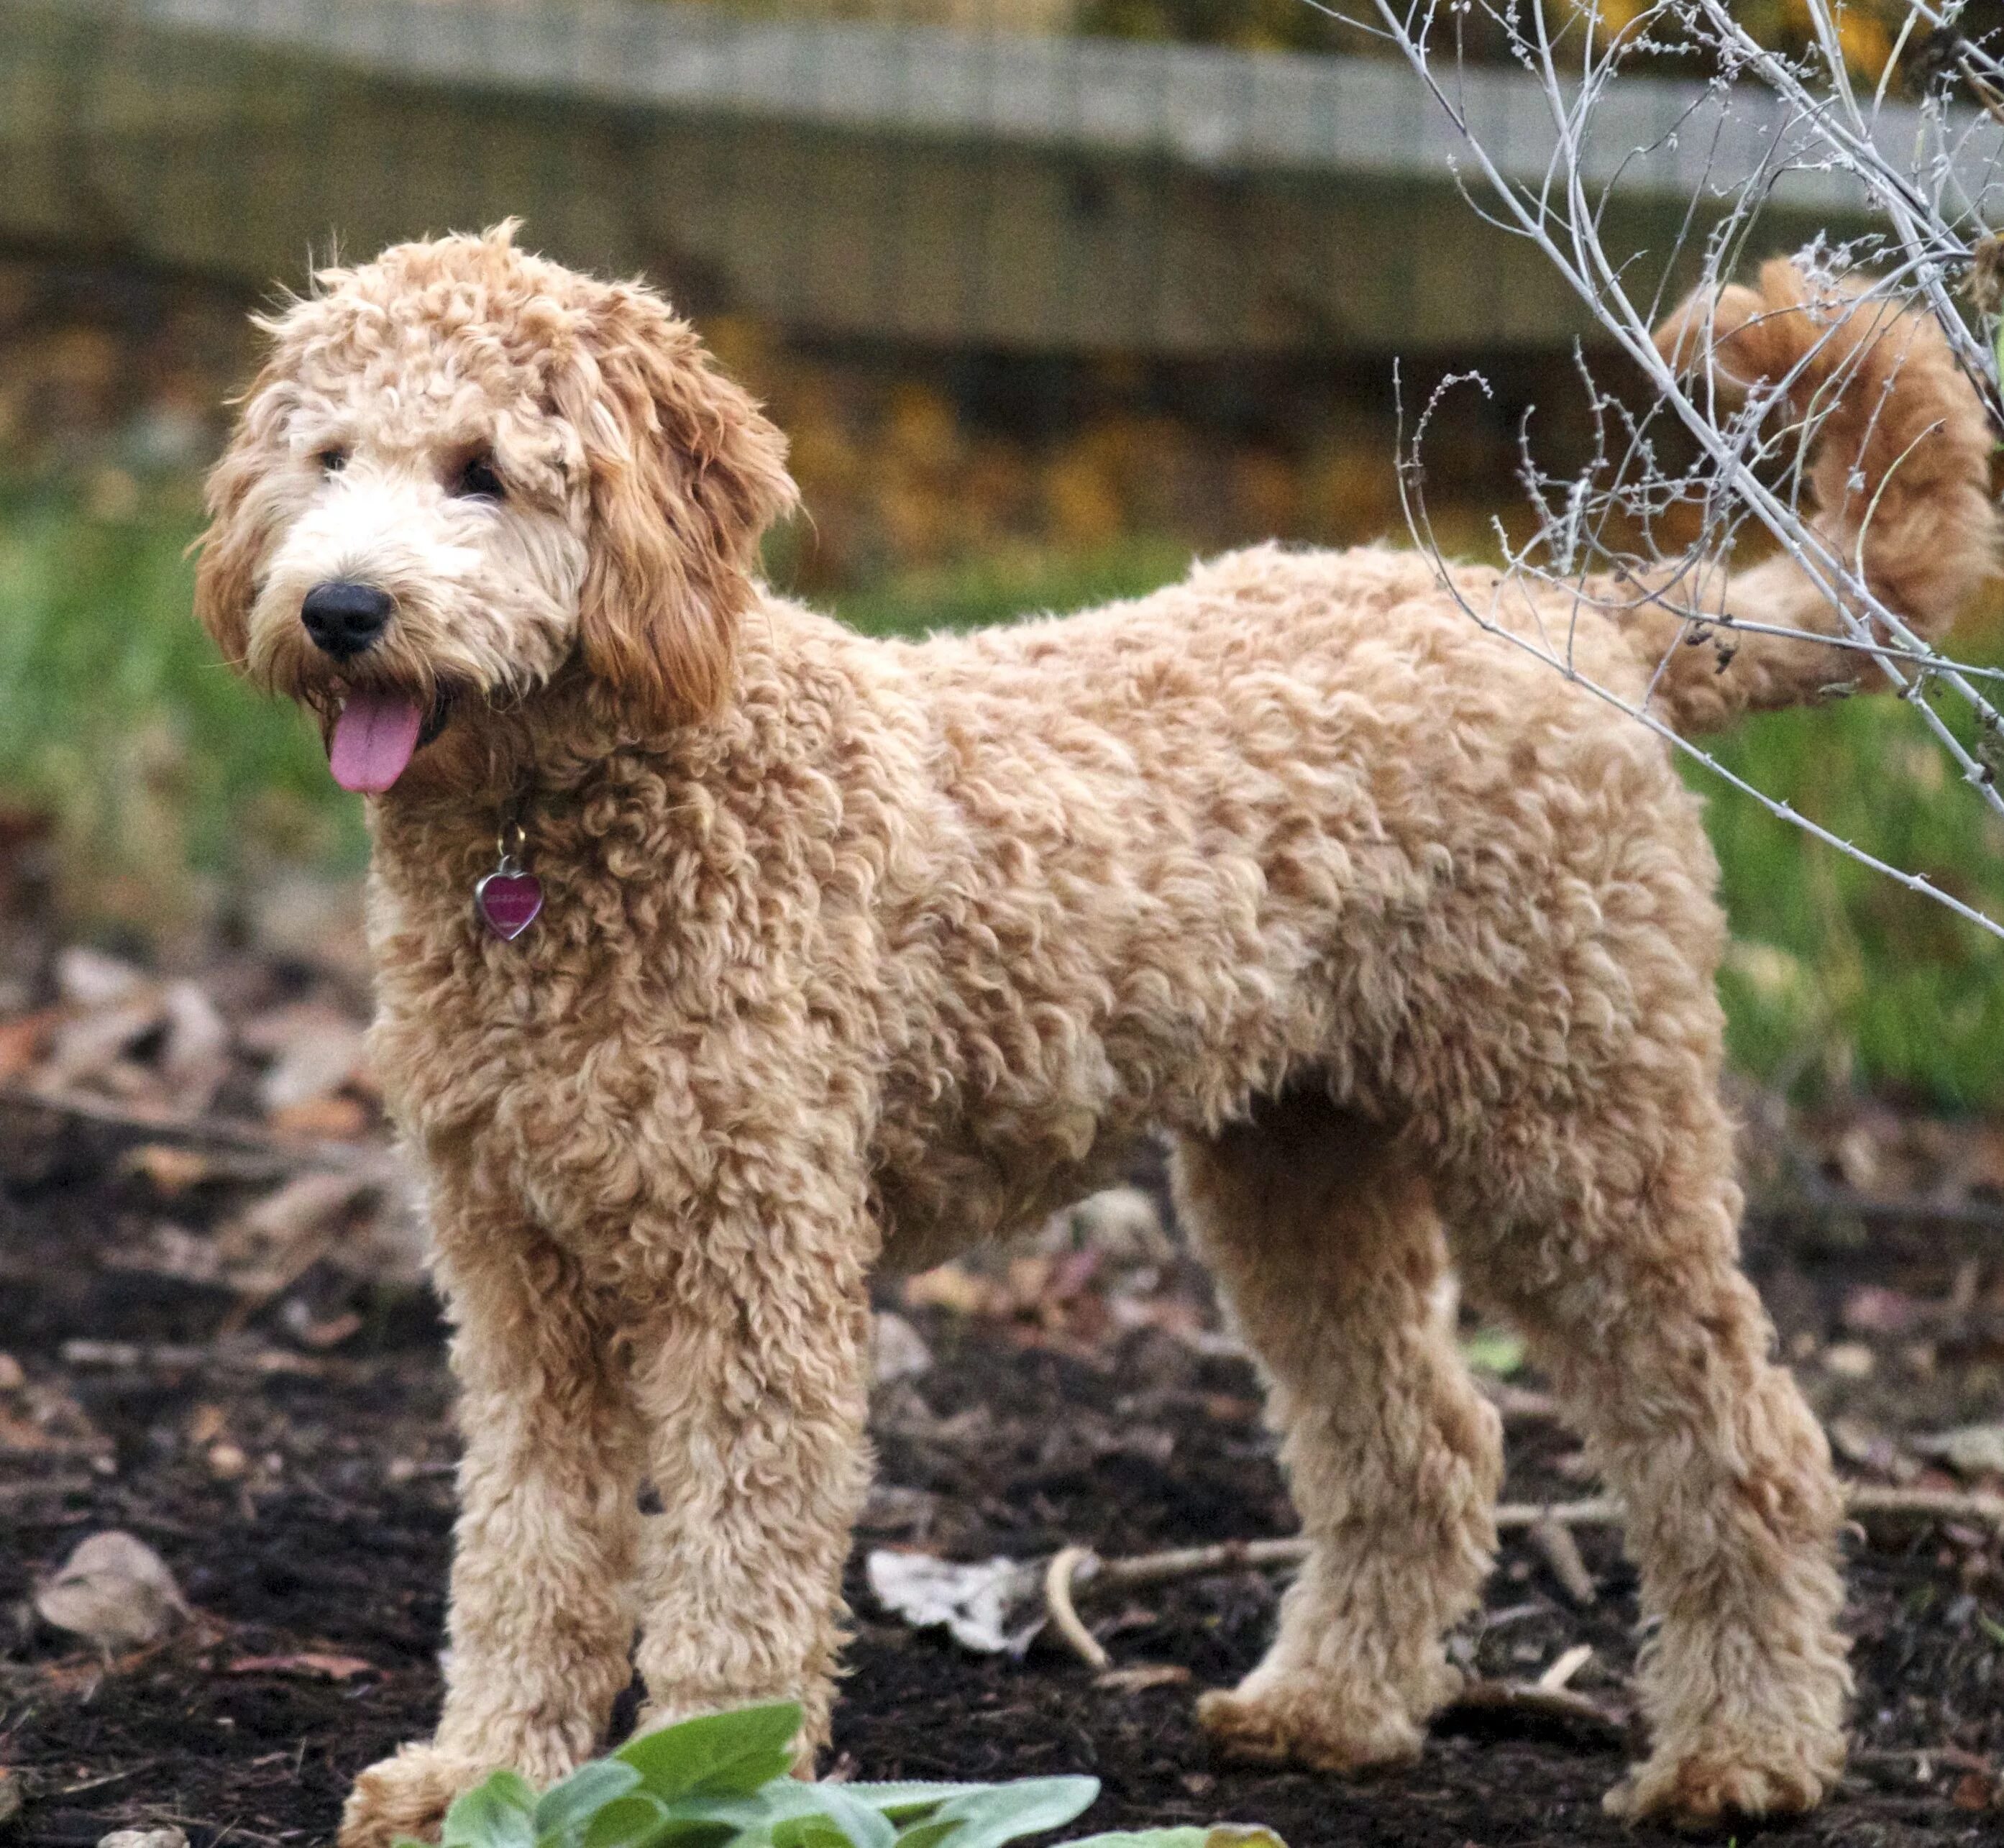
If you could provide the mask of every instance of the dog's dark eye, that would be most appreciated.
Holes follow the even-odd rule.
[[[504,497],[505,488],[489,456],[479,455],[466,462],[452,482],[451,491],[455,496],[499,500]]]
[[[345,449],[338,447],[331,447],[317,453],[315,459],[323,472],[331,475],[340,472],[347,465],[349,455]]]

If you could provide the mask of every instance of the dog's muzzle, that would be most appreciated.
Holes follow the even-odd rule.
[[[301,605],[301,622],[317,647],[337,661],[348,661],[373,646],[382,634],[395,607],[391,594],[373,585],[348,580],[333,580],[317,584],[307,593]]]

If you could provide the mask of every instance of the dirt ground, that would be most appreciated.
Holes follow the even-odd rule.
[[[437,1699],[454,1450],[439,1322],[421,1282],[352,1259],[363,1231],[338,1216],[283,1262],[243,1269],[245,1203],[271,1196],[275,1172],[257,1149],[106,1122],[24,1101],[18,1085],[0,1100],[0,1780],[23,1800],[0,1837],[54,1848],[135,1824],[179,1823],[194,1844],[324,1841],[354,1771],[430,1724]],[[860,1564],[870,1548],[909,1547],[961,1560],[1039,1557],[1070,1541],[1113,1554],[1291,1530],[1249,1366],[1221,1339],[1203,1278],[1142,1215],[1140,1242],[1074,1229],[1026,1255],[885,1291],[927,1350],[877,1396],[881,1475],[850,1574],[857,1636],[834,1741],[836,1766],[874,1777],[983,1777],[1084,1770],[1105,1780],[1095,1827],[1234,1818],[1267,1822],[1295,1847],[1611,1843],[1632,1839],[1599,1809],[1631,1743],[1608,1726],[1464,1716],[1441,1725],[1416,1768],[1364,1783],[1214,1764],[1192,1720],[1194,1689],[1230,1681],[1254,1661],[1274,1617],[1274,1580],[1229,1572],[1085,1608],[1119,1668],[1158,1667],[1157,1685],[1109,1685],[1047,1639],[1019,1660],[969,1654],[937,1632],[914,1633],[874,1603]],[[1925,1435],[2004,1417],[2004,1247],[1992,1186],[1950,1194],[1925,1135],[1869,1117],[1822,1136],[1802,1210],[1754,1218],[1748,1253],[1782,1334],[1854,1477],[1966,1488],[1985,1482],[1981,1456],[1955,1474],[1932,1461]],[[1849,1565],[1859,1687],[1855,1764],[1835,1801],[1768,1839],[1862,1848],[1998,1840],[2004,1829],[2004,1583],[1997,1537],[1978,1526],[1894,1520],[1855,1535]],[[1483,1674],[1524,1680],[1581,1641],[1594,1653],[1571,1686],[1619,1718],[1634,1655],[1634,1581],[1606,1531],[1580,1534],[1598,1596],[1578,1608],[1522,1538],[1509,1538],[1464,1653]],[[31,1594],[82,1538],[108,1527],[137,1535],[167,1562],[196,1614],[169,1642],[103,1658],[33,1615]],[[1505,1348],[1480,1350],[1503,1371],[1513,1499],[1585,1495],[1573,1446]]]

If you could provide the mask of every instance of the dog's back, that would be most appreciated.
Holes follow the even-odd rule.
[[[1647,838],[1673,896],[1660,922],[1702,961],[1720,941],[1710,850],[1659,739],[1443,598],[1427,559],[1378,548],[1341,554],[1261,548],[1220,559],[1153,596],[1086,615],[900,650],[926,735],[906,812],[927,818],[904,891],[882,895],[892,1029],[880,1137],[892,1257],[932,1262],[956,1243],[1008,1230],[1077,1198],[1151,1126],[1208,1134],[1306,1076],[1366,1109],[1393,1116],[1477,1080],[1464,1027],[1513,1006],[1515,987],[1592,989],[1596,939],[1634,873],[1622,844]],[[1624,640],[1607,628],[1579,639],[1578,657],[1636,692],[1641,672]],[[1470,571],[1467,592],[1505,608],[1495,574]],[[1439,1071],[1410,1067],[1415,1047],[1440,1046]]]

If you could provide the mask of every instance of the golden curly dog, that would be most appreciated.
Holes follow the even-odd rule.
[[[1839,1774],[1848,1678],[1834,1542],[1841,1507],[1820,1429],[1770,1353],[1771,1327],[1738,1268],[1731,1128],[1720,1103],[1715,862],[1661,738],[1460,608],[1418,556],[1247,550],[1131,604],[916,644],[868,640],[766,589],[752,573],[762,529],[794,503],[781,437],[655,293],[582,277],[516,249],[508,230],[396,247],[288,307],[211,486],[199,612],[233,663],[322,715],[336,776],[370,793],[380,1069],[429,1187],[464,1426],[447,1690],[437,1735],[362,1774],[345,1813],[347,1848],[433,1829],[453,1795],[496,1764],[550,1780],[595,1750],[637,1648],[649,1727],[696,1710],[783,1695],[805,1702],[804,1754],[825,1738],[843,1616],[838,1585],[866,1478],[867,1279],[1028,1225],[1104,1181],[1139,1135],[1172,1136],[1179,1201],[1263,1366],[1312,1558],[1286,1597],[1271,1653],[1201,1717],[1221,1750],[1343,1771],[1409,1759],[1456,1682],[1442,1636],[1472,1608],[1493,1551],[1500,1432],[1429,1304],[1446,1264],[1523,1328],[1627,1516],[1652,1638],[1640,1673],[1654,1749],[1610,1803],[1687,1820],[1813,1805]],[[1685,359],[1829,412],[1817,475],[1830,542],[1862,556],[1880,597],[1932,635],[1992,561],[1985,419],[1932,326],[1806,283],[1786,264],[1682,312],[1664,337]],[[1811,695],[1867,657],[1754,629],[1692,647],[1694,609],[1629,587],[1541,602],[1472,567],[1457,584],[1505,631],[1568,630],[1579,674],[1688,729]],[[1836,632],[1821,593],[1785,559],[1732,577],[1711,613]]]

